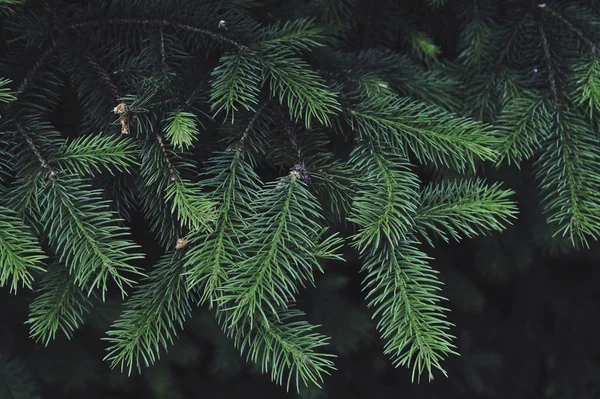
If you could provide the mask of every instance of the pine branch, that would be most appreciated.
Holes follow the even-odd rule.
[[[3,206],[0,206],[0,287],[4,287],[8,283],[10,283],[10,291],[16,294],[19,285],[32,289],[33,276],[31,272],[40,271],[45,271],[42,265],[42,261],[47,258],[41,249],[37,240],[32,234],[31,229],[20,220],[13,211]]]
[[[502,190],[499,184],[487,185],[485,181],[481,179],[462,180],[436,185],[429,185],[421,192],[420,205],[414,218],[415,224],[415,232],[425,239],[427,243],[433,246],[433,238],[436,236],[447,242],[451,239],[458,241],[466,237],[470,238],[488,233],[492,231],[502,231],[515,218],[517,211],[515,202],[510,201],[508,197],[515,193],[511,190]]]
[[[172,251],[164,254],[146,280],[126,303],[124,312],[112,325],[105,338],[110,344],[107,354],[104,359],[111,362],[111,367],[119,366],[121,370],[127,369],[129,376],[134,366],[140,372],[142,365],[149,366],[155,363],[160,357],[161,346],[166,351],[177,335],[177,330],[183,328],[183,324],[191,315],[192,305],[197,299],[194,293],[186,290],[185,282],[182,276],[184,269],[183,255],[178,251]]]
[[[39,294],[30,305],[30,312],[26,323],[30,325],[30,337],[37,341],[41,341],[46,346],[56,337],[56,333],[60,330],[67,338],[71,338],[73,334],[84,322],[83,316],[90,311],[92,306],[91,302],[77,283],[75,275],[70,273],[64,265],[59,263],[53,263],[48,268],[47,272],[40,282],[38,292]]]

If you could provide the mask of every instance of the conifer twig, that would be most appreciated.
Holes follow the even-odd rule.
[[[35,63],[33,65],[23,80],[19,85],[16,91],[17,94],[24,92],[31,82],[48,57],[52,54],[56,47],[56,43],[57,42],[53,41],[52,45],[48,46],[42,53]]]
[[[68,29],[78,29],[88,27],[119,24],[132,25],[158,25],[163,27],[168,26],[178,29],[198,33],[205,36],[208,36],[215,40],[232,45],[242,52],[247,53],[253,52],[250,47],[227,37],[206,29],[185,24],[181,24],[165,20],[155,19],[156,20],[148,19],[122,18],[114,18],[110,19],[92,20],[77,23],[73,23],[67,26]]]
[[[157,133],[156,138],[161,148],[161,150],[165,158],[165,161],[170,174],[170,180],[174,182],[177,178],[177,176],[169,156],[167,152],[166,146],[164,142],[163,137]]]
[[[35,144],[32,139],[27,133],[23,127],[20,123],[16,122],[15,124],[18,132],[21,134],[36,157],[40,163],[42,168],[48,171],[50,177],[54,177],[55,173],[54,172],[47,161],[42,155],[38,148]]]
[[[598,46],[583,33],[582,30],[577,27],[572,23],[566,19],[546,4],[544,3],[537,6],[543,10],[543,11],[547,12],[551,15],[556,18],[563,23],[582,40],[588,45],[593,53],[598,53]]]
[[[542,40],[542,43],[544,51],[545,60],[547,64],[548,71],[551,88],[554,100],[558,103],[559,99],[558,93],[554,71],[552,66],[552,62],[549,45],[545,32],[543,25],[543,23],[539,23],[539,29]]]

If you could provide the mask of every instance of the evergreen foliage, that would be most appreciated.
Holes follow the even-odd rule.
[[[272,1],[227,0],[219,2],[181,0],[77,3],[66,1],[0,1],[2,31],[0,105],[0,287],[18,296],[28,287],[32,292],[27,321],[31,338],[48,346],[60,334],[70,339],[102,303],[123,302],[120,315],[106,323],[107,363],[128,373],[158,364],[152,373],[164,370],[164,380],[153,379],[152,390],[177,397],[165,356],[190,324],[197,307],[209,308],[222,332],[245,360],[254,364],[275,383],[304,393],[321,386],[336,367],[336,344],[302,307],[301,295],[348,258],[359,257],[364,298],[391,364],[410,368],[413,380],[445,374],[444,359],[459,352],[441,280],[428,252],[442,244],[501,232],[516,221],[518,191],[494,179],[507,166],[509,183],[528,173],[530,164],[540,192],[537,211],[556,237],[563,237],[571,247],[589,246],[600,234],[600,156],[597,131],[600,107],[598,5],[582,1],[541,3],[483,0],[362,1],[346,0],[293,1],[281,8]],[[448,26],[437,27],[418,10],[455,21],[454,44],[439,38]],[[56,115],[71,97],[77,120],[71,130],[57,122]],[[18,379],[23,370],[9,361],[2,369]]]

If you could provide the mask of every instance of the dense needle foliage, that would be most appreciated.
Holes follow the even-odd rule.
[[[459,352],[443,286],[429,252],[440,245],[503,232],[518,216],[515,179],[531,173],[539,189],[539,206],[525,203],[532,231],[542,225],[540,243],[557,249],[589,247],[600,234],[600,151],[598,147],[600,4],[585,1],[553,2],[417,0],[407,1],[312,0],[284,2],[159,0],[150,2],[5,1],[0,1],[1,44],[0,58],[0,286],[29,306],[26,323],[31,339],[48,346],[59,336],[73,337],[95,315],[104,314],[105,362],[129,375],[156,364],[177,344],[181,330],[215,327],[208,321],[195,325],[199,308],[211,313],[223,336],[248,360],[286,389],[314,392],[336,368],[336,356],[345,347],[304,313],[300,297],[314,289],[317,280],[350,259],[359,263],[364,301],[390,364],[410,368],[414,382],[447,374],[444,361]],[[19,358],[2,359],[6,387],[28,396],[27,373]],[[371,322],[355,313],[357,338]],[[75,114],[75,123],[69,128],[62,118]]]

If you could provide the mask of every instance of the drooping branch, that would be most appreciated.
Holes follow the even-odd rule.
[[[177,23],[165,20],[153,19],[118,18],[117,18],[107,19],[93,20],[75,23],[73,23],[67,26],[68,29],[79,29],[83,28],[118,24],[129,25],[153,25],[163,27],[171,27],[177,29],[198,33],[202,35],[210,37],[217,41],[231,45],[235,47],[240,51],[246,53],[252,52],[252,49],[248,46],[240,43],[227,37],[206,29],[190,25]]]

